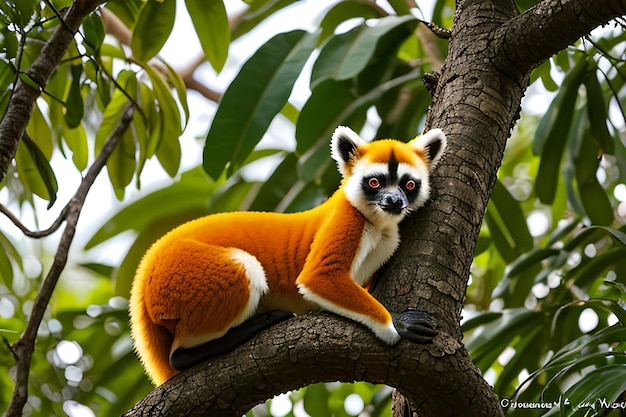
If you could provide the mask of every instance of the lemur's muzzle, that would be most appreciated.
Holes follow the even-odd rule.
[[[382,191],[381,198],[379,202],[379,206],[385,211],[390,213],[397,214],[401,213],[403,209],[408,208],[409,202],[405,194],[399,186],[394,189],[389,189]]]

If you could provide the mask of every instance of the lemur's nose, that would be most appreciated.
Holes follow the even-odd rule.
[[[402,209],[406,208],[409,204],[407,199],[403,191],[399,187],[395,189],[385,191],[380,200],[380,206],[383,210],[394,213],[399,214]]]
[[[403,198],[402,200],[399,196],[393,195],[387,195],[384,199],[384,205],[395,208],[402,208],[403,204]]]

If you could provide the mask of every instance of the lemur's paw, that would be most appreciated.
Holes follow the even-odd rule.
[[[421,310],[413,309],[409,309],[404,312],[396,315],[393,318],[394,325],[401,337],[413,342],[423,344],[432,342],[431,341],[438,333],[433,320],[429,313]]]

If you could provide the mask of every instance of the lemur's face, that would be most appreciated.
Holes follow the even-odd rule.
[[[339,127],[333,136],[332,153],[344,178],[343,186],[349,201],[371,221],[382,218],[398,222],[409,213],[424,205],[429,196],[430,190],[429,175],[430,169],[440,156],[445,146],[445,137],[441,131],[435,130],[425,136],[419,137],[408,143],[390,139],[380,140],[369,143],[363,142],[356,133],[345,127]]]

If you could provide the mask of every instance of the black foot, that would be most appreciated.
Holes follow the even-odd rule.
[[[231,351],[256,335],[262,331],[267,329],[273,325],[295,316],[293,313],[285,311],[271,311],[251,318],[240,325],[232,328],[222,337],[191,348],[177,348],[170,356],[170,365],[177,370],[182,370],[190,367],[212,357],[220,355]]]
[[[402,313],[394,316],[393,319],[394,325],[400,336],[410,341],[423,344],[431,342],[432,340],[438,333],[433,323],[431,316],[426,312],[415,309],[409,309]]]

